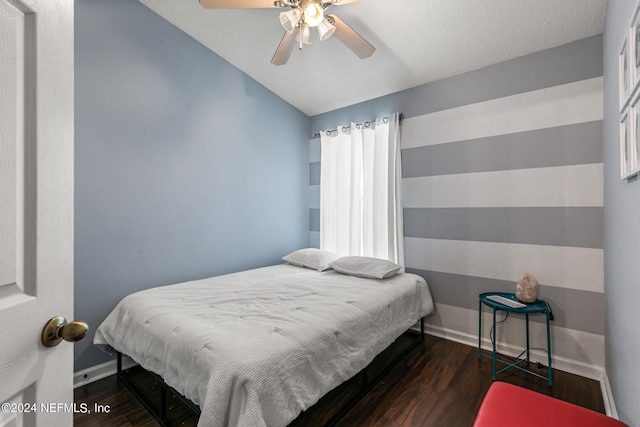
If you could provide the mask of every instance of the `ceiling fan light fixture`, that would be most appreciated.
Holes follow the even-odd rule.
[[[318,26],[318,31],[320,38],[321,42],[329,38],[334,33],[336,29],[334,25],[333,25],[325,18]]]
[[[297,26],[300,20],[302,14],[300,10],[296,8],[286,12],[281,12],[279,16],[280,18],[280,22],[282,26],[287,32],[292,33]]]
[[[309,26],[303,24],[300,28],[300,30],[297,35],[296,37],[296,41],[309,45],[312,44],[311,39],[311,31]]]
[[[324,19],[324,10],[322,6],[318,3],[310,3],[305,6],[304,13],[304,20],[306,24],[312,27],[318,26]]]
[[[275,65],[286,65],[296,43],[302,51],[304,44],[311,44],[312,28],[316,26],[321,42],[333,36],[361,59],[369,58],[375,51],[375,47],[335,14],[328,13],[328,7],[344,5],[358,2],[360,0],[198,0],[202,6],[209,9],[253,9],[282,8],[279,17],[280,22],[285,31],[271,61]]]

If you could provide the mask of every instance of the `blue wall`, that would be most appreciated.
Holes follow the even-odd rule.
[[[638,328],[640,317],[638,306],[640,299],[640,247],[638,239],[640,235],[640,180],[628,181],[620,179],[620,151],[619,135],[620,125],[618,73],[618,54],[629,27],[637,0],[617,0],[608,2],[603,41],[604,75],[604,147],[603,154],[605,174],[604,178],[605,200],[604,218],[606,341],[606,369],[618,414],[621,420],[634,427],[640,426],[640,374],[636,359],[640,351],[640,335]]]
[[[308,245],[308,143],[309,118],[135,0],[75,0],[75,318],[87,321],[93,331],[122,297],[136,290],[277,263],[286,252]],[[104,354],[92,346],[92,336],[76,344],[75,369],[80,370],[109,360]]]

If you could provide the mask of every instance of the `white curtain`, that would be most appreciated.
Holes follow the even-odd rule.
[[[341,255],[356,255],[382,258],[404,265],[402,210],[401,199],[400,114],[396,113],[392,116],[367,125],[353,123],[349,128],[339,126],[335,131],[321,132],[320,245],[322,249]]]

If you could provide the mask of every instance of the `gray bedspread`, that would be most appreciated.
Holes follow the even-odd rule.
[[[129,356],[146,369],[159,374],[169,385],[201,407],[199,426],[285,426],[326,393],[358,372],[420,318],[433,312],[433,304],[427,284],[417,275],[403,273],[386,280],[366,279],[343,275],[333,271],[322,272],[284,264],[146,290],[128,296],[120,302],[97,330],[94,343],[108,351],[117,350]]]

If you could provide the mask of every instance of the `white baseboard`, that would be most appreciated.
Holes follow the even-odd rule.
[[[117,370],[117,364],[116,360],[112,360],[74,373],[74,388],[88,384],[115,374]],[[137,363],[127,356],[123,356],[122,363],[123,369],[127,369],[137,365]]]
[[[607,415],[613,418],[618,419],[618,415],[614,401],[612,390],[607,375],[606,370],[603,370],[603,375],[600,381],[601,390],[602,392],[605,409]]]
[[[599,366],[591,365],[564,357],[552,354],[552,366],[553,368],[598,381],[602,380],[603,374],[603,368]],[[478,336],[433,325],[425,325],[425,332],[428,334],[477,348],[478,344]],[[522,348],[506,344],[501,344],[499,349],[501,353],[511,356],[516,356],[521,353]],[[531,360],[539,362],[546,366],[547,364],[547,358],[546,353],[536,350],[531,350]],[[492,350],[492,344],[488,338],[483,338],[482,345],[483,350]]]

